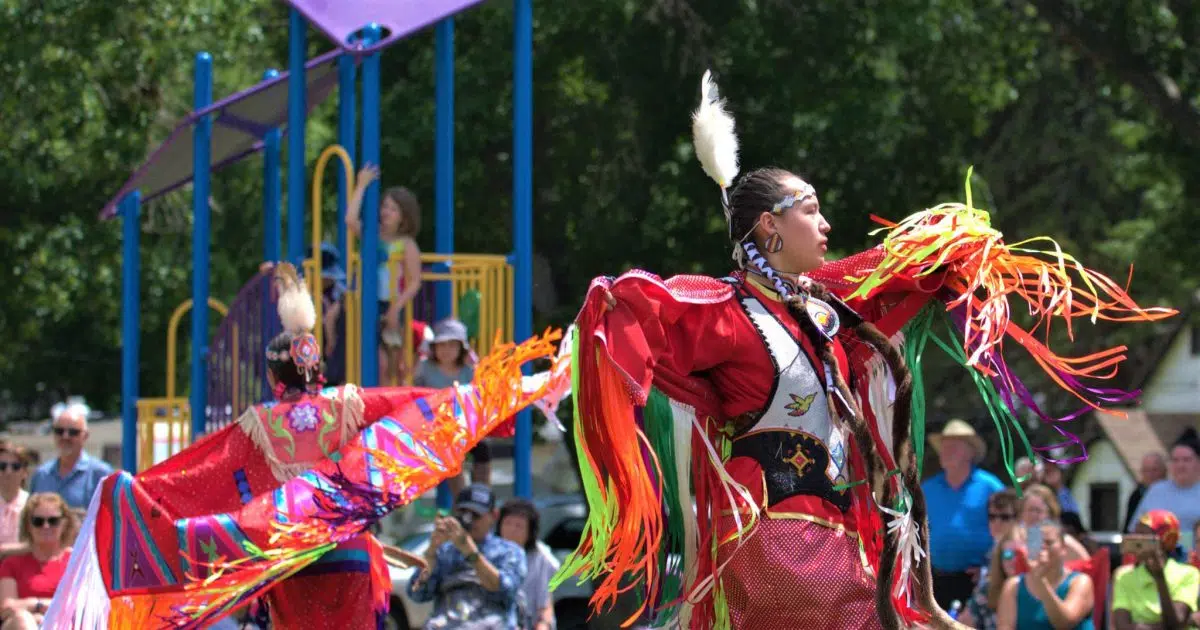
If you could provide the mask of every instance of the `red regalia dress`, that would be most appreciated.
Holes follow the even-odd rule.
[[[721,567],[721,581],[713,585],[724,601],[732,627],[878,628],[875,610],[875,575],[879,521],[866,487],[851,483],[861,477],[861,456],[847,430],[830,412],[830,404],[841,404],[828,396],[826,368],[775,290],[740,272],[721,280],[698,276],[680,276],[664,280],[637,270],[612,281],[597,280],[580,316],[580,335],[590,330],[635,393],[635,399],[656,386],[677,406],[693,409],[706,440],[711,441],[729,478],[748,492],[748,502],[761,508],[758,525],[744,540],[720,545],[715,557],[699,558],[706,571]],[[722,542],[737,538],[738,525],[751,519],[743,501],[737,508],[719,490],[720,476],[700,482],[696,499],[710,499],[713,528],[700,526],[706,537]],[[846,349],[835,339],[833,350],[846,381],[853,381]],[[692,627],[711,627],[713,620],[706,615],[694,615]],[[599,288],[606,286],[617,304],[608,311]],[[929,299],[924,296],[907,307],[913,311]]]
[[[431,390],[404,387],[365,389],[347,385],[252,406],[235,423],[205,437],[178,454],[134,477],[115,475],[104,481],[101,492],[115,499],[100,506],[97,533],[100,542],[116,536],[127,549],[110,565],[100,564],[106,578],[120,590],[149,589],[180,580],[181,576],[209,577],[207,562],[237,555],[244,536],[233,527],[219,527],[219,522],[177,528],[177,520],[237,511],[257,496],[272,492],[297,475],[335,453],[367,426],[409,405]],[[345,543],[266,593],[273,625],[282,628],[375,628],[379,619],[386,615],[390,582],[379,543],[368,533]],[[129,534],[112,528],[127,508],[145,528],[129,527]],[[159,540],[179,543],[179,553],[155,558]]]
[[[901,348],[907,335],[928,333],[930,318],[966,312],[959,329],[967,331],[964,354],[983,357],[965,364],[990,376],[1007,412],[1022,387],[1005,365],[996,340],[1016,338],[1062,386],[1086,401],[1088,391],[1072,374],[1095,373],[1088,363],[1111,365],[1111,352],[1072,361],[1060,358],[1006,318],[986,315],[988,298],[1016,290],[994,281],[1041,271],[1054,263],[1019,258],[972,222],[973,216],[959,209],[923,213],[920,228],[890,237],[928,244],[932,235],[949,238],[943,249],[923,247],[922,257],[899,257],[884,246],[826,265],[808,276],[831,291],[837,306],[810,297],[809,318],[833,337],[830,347],[855,400],[843,401],[809,341],[775,291],[742,271],[721,280],[693,275],[663,279],[642,271],[594,281],[578,318],[574,369],[577,437],[591,514],[583,542],[556,579],[579,573],[599,582],[593,602],[603,606],[628,588],[630,578],[639,580],[660,623],[676,617],[696,629],[789,627],[837,630],[880,627],[876,586],[886,536],[898,537],[891,601],[901,622],[917,624],[929,617],[914,601],[924,526],[907,513],[912,504],[880,505],[866,480],[863,456],[844,421],[853,402],[861,411],[885,470],[896,472],[891,429],[895,384],[880,355],[838,321],[861,316]],[[1102,317],[1121,310],[1145,321],[1170,316],[1170,309],[1140,309],[1108,278],[1083,270],[1111,302],[1095,299]],[[1063,277],[1053,279],[1030,303],[1079,290]],[[896,496],[919,492],[889,473]],[[963,296],[978,290],[980,303],[954,311]],[[1066,319],[1089,311],[1083,306],[1047,315]],[[948,217],[968,227],[947,236]]]
[[[521,369],[528,361],[553,358],[558,333],[552,331],[518,345],[502,344],[479,361],[474,382],[449,389],[336,387],[253,406],[233,424],[203,438],[177,455],[135,476],[122,472],[107,477],[93,498],[66,574],[47,615],[47,627],[100,628],[202,628],[258,597],[267,597],[274,628],[376,628],[387,617],[391,586],[380,545],[366,530],[372,523],[458,473],[466,453],[488,434],[511,434],[514,413],[536,402],[552,407],[570,385],[564,356],[555,360],[551,371],[523,377]]]

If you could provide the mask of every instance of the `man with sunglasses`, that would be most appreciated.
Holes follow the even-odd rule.
[[[72,509],[86,510],[94,492],[104,478],[113,472],[111,467],[103,461],[92,457],[83,450],[89,434],[87,420],[89,410],[86,405],[75,403],[67,406],[53,417],[52,430],[58,457],[44,463],[34,472],[30,486],[31,492],[51,492],[59,494]]]

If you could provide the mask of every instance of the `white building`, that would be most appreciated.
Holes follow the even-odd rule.
[[[1079,506],[1084,525],[1094,531],[1112,531],[1120,529],[1125,522],[1127,502],[1138,483],[1137,475],[1141,460],[1148,453],[1157,452],[1167,455],[1171,446],[1188,427],[1200,428],[1200,306],[1195,304],[1171,320],[1166,334],[1145,365],[1140,383],[1142,395],[1139,407],[1127,409],[1128,418],[1102,414],[1093,414],[1105,436],[1088,444],[1089,459],[1077,468],[1071,483],[1071,490]]]

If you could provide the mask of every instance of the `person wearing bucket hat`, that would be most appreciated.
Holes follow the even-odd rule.
[[[986,444],[969,423],[960,419],[951,419],[940,432],[929,436],[929,441],[938,457],[942,470],[922,483],[928,508],[930,556],[933,568],[934,598],[946,609],[955,601],[966,602],[971,596],[975,577],[986,562],[986,556],[993,543],[988,524],[988,501],[990,496],[1004,488],[999,479],[978,466],[986,454]]]
[[[440,389],[470,382],[474,375],[472,353],[465,324],[455,319],[446,319],[434,324],[429,357],[422,360],[417,369],[413,382],[414,386]],[[491,452],[487,441],[482,441],[468,453],[471,460],[471,482],[488,484],[491,480]],[[448,480],[451,491],[458,493],[466,483],[465,475],[461,473]]]

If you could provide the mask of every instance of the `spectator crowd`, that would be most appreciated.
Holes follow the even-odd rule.
[[[1065,482],[1065,468],[1049,461],[1017,460],[1013,473],[1018,487],[1008,488],[1000,479],[979,467],[986,454],[986,444],[966,421],[953,420],[929,439],[942,469],[922,483],[928,506],[935,599],[963,624],[980,629],[1021,630],[1111,628],[1115,630],[1195,628],[1200,624],[1200,553],[1195,546],[1200,534],[1200,437],[1190,428],[1164,453],[1151,453],[1141,461],[1139,485],[1128,501],[1125,531],[1118,548],[1112,550],[1093,539],[1084,527],[1078,504]]]

